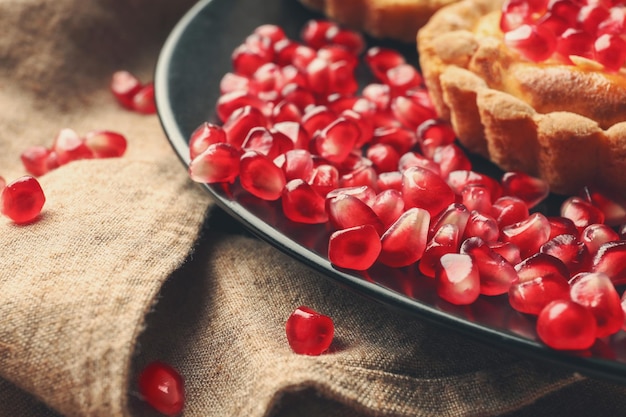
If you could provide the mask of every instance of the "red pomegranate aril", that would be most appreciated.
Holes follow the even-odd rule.
[[[604,215],[604,223],[610,226],[616,226],[626,221],[626,205],[618,203],[605,195],[601,192],[590,189],[585,186],[581,196],[600,210]]]
[[[521,257],[525,258],[537,252],[541,246],[548,241],[550,230],[550,225],[546,217],[540,213],[534,213],[525,220],[505,227],[501,229],[501,236],[503,240],[516,244],[520,249]]]
[[[516,265],[522,261],[520,251],[518,247],[510,242],[491,241],[493,242],[486,242],[490,249],[499,254],[511,264]]]
[[[330,86],[330,65],[326,60],[319,58],[314,58],[307,66],[304,72],[307,78],[308,85],[311,92],[318,95],[327,95],[331,93]]]
[[[325,223],[329,220],[325,207],[325,200],[324,196],[315,191],[314,188],[302,179],[295,179],[290,181],[286,184],[282,193],[281,201],[283,213],[289,220],[300,223],[311,224],[316,224]]]
[[[477,300],[480,294],[480,279],[478,269],[471,257],[466,254],[451,254],[445,254],[441,257],[436,269],[435,278],[437,282],[437,293],[441,298],[450,303],[457,305],[467,305],[472,303]]]
[[[567,267],[571,275],[580,272],[589,260],[589,255],[584,244],[578,240],[577,236],[565,234],[561,234],[543,244],[540,249],[540,253],[545,253],[561,260]]]
[[[551,56],[555,50],[556,46],[556,38],[554,34],[544,28],[534,26],[527,24],[523,24],[517,28],[505,33],[504,37],[504,41],[506,45],[518,51],[524,57],[534,62],[538,62],[543,61]]]
[[[573,64],[569,56],[577,56],[591,59],[593,56],[593,47],[594,39],[591,35],[584,31],[570,28],[564,31],[557,40],[556,51],[566,63]]]
[[[339,117],[312,139],[315,143],[315,149],[320,156],[332,163],[341,163],[346,159],[355,146],[359,139],[360,135],[360,131],[357,125],[353,122],[343,117]]]
[[[329,199],[340,195],[347,194],[356,197],[362,201],[366,204],[371,207],[376,199],[376,192],[371,187],[367,186],[357,186],[355,187],[337,187],[329,192],[325,197]]]
[[[218,117],[222,122],[226,122],[236,110],[248,106],[252,107],[256,109],[265,116],[272,113],[268,104],[256,96],[244,91],[233,91],[233,92],[221,95],[218,99],[216,106],[216,110]]]
[[[496,220],[501,229],[507,226],[523,221],[529,217],[529,212],[527,204],[522,200],[518,198],[510,196],[502,196],[493,203],[491,213]]]
[[[466,226],[470,217],[470,213],[464,205],[456,203],[453,203],[438,215],[431,223],[430,234],[433,234],[445,224],[452,224],[456,225],[459,236],[463,236],[465,231]]]
[[[596,39],[593,46],[594,58],[597,62],[601,63],[607,71],[617,71],[623,66],[626,61],[626,42],[619,35],[603,34]]]
[[[590,310],[579,304],[570,300],[555,300],[542,309],[538,317],[537,324],[537,333],[539,337],[545,344],[554,349],[561,350],[582,350],[590,348],[594,343],[596,339],[597,326],[595,317]]]
[[[429,212],[431,216],[435,216],[455,201],[455,194],[442,178],[430,170],[419,167],[409,167],[403,174],[402,190],[405,207],[409,208],[413,207],[417,207],[425,209]]]
[[[386,172],[378,174],[377,182],[377,186],[380,191],[391,190],[401,191],[402,187],[402,174],[398,171],[393,171],[391,172]]]
[[[597,33],[600,35],[605,34],[612,34],[619,35],[624,33],[626,29],[626,8],[622,7],[612,7],[610,10],[610,15],[598,25],[598,29]]]
[[[362,53],[365,48],[365,42],[360,33],[347,29],[335,26],[326,31],[326,39],[329,43],[343,47],[349,52],[354,55],[358,55]]]
[[[536,26],[541,28],[542,30],[546,30],[552,33],[558,37],[559,36],[568,29],[571,28],[567,21],[551,12],[547,12],[547,13],[536,21]]]
[[[455,194],[460,195],[464,188],[469,185],[481,185],[488,188],[493,202],[502,196],[502,189],[498,181],[484,174],[469,170],[458,170],[450,173],[447,178],[446,181],[450,187],[454,190]]]
[[[445,178],[453,171],[462,170],[471,170],[472,165],[469,159],[461,148],[453,144],[436,147],[433,151],[432,156],[433,162],[439,164],[440,168],[440,175]]]
[[[224,143],[216,143],[208,146],[206,150],[192,160],[189,166],[189,174],[192,180],[202,183],[219,183],[224,182],[233,183],[239,174],[241,151],[230,144]]]
[[[431,216],[428,211],[423,209],[414,207],[407,210],[393,223],[381,237],[381,241],[382,247],[379,258],[380,262],[391,267],[401,267],[410,265],[421,259],[427,243],[429,224]]]
[[[413,146],[417,143],[416,135],[410,130],[397,126],[390,126],[386,127],[379,127],[373,130],[372,143],[381,143],[390,145],[401,155],[402,155],[410,151]]]
[[[328,84],[328,93],[340,94],[346,96],[351,96],[356,93],[359,87],[358,83],[354,75],[354,69],[350,63],[346,61],[342,61],[336,62],[330,64],[328,72],[329,77]]]
[[[272,127],[270,128],[270,132],[274,134],[277,132],[281,133],[287,137],[292,141],[294,149],[306,149],[310,140],[309,136],[303,128],[301,124],[294,122],[284,121],[286,122],[282,122],[274,123]]]
[[[294,104],[288,101],[283,99],[274,106],[272,110],[271,119],[273,123],[292,122],[300,122],[302,118],[302,113],[298,107]]]
[[[264,155],[273,160],[280,155],[294,148],[294,145],[290,138],[279,132],[275,132],[273,133],[263,127],[255,127],[249,131],[247,136],[241,148],[246,151],[252,150]]]
[[[232,65],[235,74],[247,77],[252,77],[256,70],[264,64],[270,61],[266,55],[260,51],[245,44],[242,44],[235,49],[231,55]]]
[[[35,176],[41,176],[50,171],[47,161],[51,150],[43,146],[31,146],[21,153],[20,157],[26,171]]]
[[[263,37],[268,38],[271,42],[273,44],[277,42],[286,38],[286,35],[283,29],[279,26],[271,24],[265,24],[257,27],[253,32],[253,33]]]
[[[94,158],[108,158],[121,157],[125,153],[127,146],[127,140],[122,134],[110,131],[91,131],[84,135],[84,143],[91,151]]]
[[[569,278],[569,272],[565,264],[559,259],[544,253],[535,253],[514,266],[521,282],[529,281],[538,277],[555,277],[563,280],[567,282]]]
[[[585,228],[581,234],[580,239],[587,249],[589,254],[594,255],[603,244],[608,242],[621,240],[618,233],[610,227],[604,224],[592,224]]]
[[[84,140],[80,138],[74,130],[67,128],[60,131],[55,138],[53,143],[52,150],[56,153],[58,162],[61,165],[74,161],[82,159],[89,159],[93,157],[93,153],[87,146]]]
[[[492,209],[492,204],[490,191],[487,187],[480,185],[468,185],[461,190],[461,200],[463,205],[470,211],[477,211],[483,213],[491,213]]]
[[[199,127],[194,130],[190,136],[189,142],[190,158],[193,159],[204,151],[212,144],[221,142],[223,143],[227,142],[227,137],[225,131],[221,126],[206,122],[204,122]]]
[[[280,155],[274,160],[274,164],[280,167],[284,172],[286,180],[290,181],[294,179],[301,179],[305,181],[309,180],[312,174],[314,166],[313,158],[308,151],[301,149],[292,149]]]
[[[402,64],[406,63],[404,56],[395,50],[393,49],[381,47],[372,47],[367,50],[364,60],[366,64],[376,79],[377,79],[383,82],[387,82],[387,71]]]
[[[230,144],[237,148],[241,148],[250,131],[254,128],[267,126],[267,119],[257,107],[246,105],[233,111],[223,125],[223,130],[229,144]]]
[[[159,361],[154,361],[147,365],[140,373],[138,379],[138,385],[139,391],[143,399],[152,407],[160,413],[170,416],[176,416],[182,412],[185,404],[185,394],[184,381],[181,375],[174,368],[167,364]]]
[[[326,210],[331,224],[337,229],[345,229],[366,224],[372,225],[380,236],[384,231],[385,227],[372,208],[356,197],[348,194],[342,194],[335,197],[326,199]]]
[[[374,130],[373,122],[369,118],[367,114],[363,114],[353,109],[347,109],[340,112],[339,116],[351,121],[357,125],[360,132],[359,139],[354,146],[360,148],[367,144],[371,142],[373,138]]]
[[[431,119],[437,115],[432,108],[425,107],[402,95],[392,98],[390,106],[391,110],[396,119],[406,128],[414,131],[424,122]]]
[[[532,14],[537,11],[533,3],[525,0],[508,0],[503,3],[500,21],[500,27],[502,31],[506,33],[519,27],[526,23],[530,23]]]
[[[573,277],[570,282],[570,296],[573,301],[589,309],[595,317],[597,325],[596,337],[601,338],[611,335],[621,330],[624,320],[624,312],[621,307],[621,302],[620,297],[613,284],[607,275],[600,272],[594,273],[580,273]]]
[[[381,241],[378,233],[372,225],[367,224],[333,232],[329,240],[328,258],[333,265],[342,268],[357,270],[365,270],[371,267],[376,261],[381,251]]]
[[[273,46],[274,58],[274,62],[283,67],[292,64],[295,51],[301,46],[298,42],[285,38],[274,43]],[[309,50],[311,48],[305,47]]]
[[[306,355],[317,356],[328,350],[332,343],[334,335],[334,324],[331,318],[305,306],[300,306],[289,316],[285,327],[287,340],[294,353]]]
[[[282,89],[281,94],[284,99],[289,102],[293,104],[303,113],[306,111],[307,107],[311,106],[316,104],[316,100],[312,93],[308,90],[295,83],[289,83]]]
[[[300,37],[305,44],[314,49],[318,49],[328,44],[327,32],[332,28],[337,28],[336,24],[326,20],[309,20],[303,27],[300,33]]]
[[[520,312],[537,316],[550,303],[557,300],[569,300],[569,294],[570,288],[566,279],[559,276],[547,276],[539,275],[533,278],[529,278],[523,281],[521,279],[511,285],[508,295],[511,307]]]
[[[362,165],[351,171],[344,174],[340,176],[339,181],[340,187],[350,187],[367,186],[376,189],[377,185],[377,174],[373,167],[366,165]]]
[[[155,114],[157,110],[156,109],[155,97],[154,92],[154,86],[152,82],[150,82],[142,86],[140,90],[133,96],[132,105],[132,109],[137,112],[144,114]]]
[[[579,11],[577,20],[579,25],[583,30],[593,36],[597,31],[599,25],[610,16],[609,10],[600,3],[593,4],[591,3],[581,7]]]
[[[531,176],[522,172],[508,172],[503,175],[501,182],[502,188],[504,194],[510,196],[518,198],[525,202],[528,208],[531,209],[544,200],[549,195],[549,185],[545,180]]]
[[[436,274],[436,269],[440,259],[445,254],[458,252],[460,238],[457,226],[454,224],[445,224],[436,230],[430,241],[428,242],[421,259],[419,263],[419,269],[421,273],[428,277],[434,278]]]
[[[411,89],[419,87],[423,82],[423,80],[416,68],[409,64],[401,64],[387,70],[385,75],[386,79],[385,84],[389,85],[392,97],[393,96],[405,95]]]
[[[389,86],[385,84],[372,83],[365,86],[362,91],[362,96],[374,104],[378,110],[385,111],[389,109],[391,101],[391,95]]]
[[[598,224],[604,222],[604,214],[595,206],[579,197],[573,196],[564,201],[561,207],[560,213],[562,217],[572,220],[579,232],[591,224]]]
[[[557,236],[563,234],[578,235],[578,229],[572,220],[563,217],[557,216],[551,216],[547,217],[550,224],[550,240]]]
[[[242,187],[251,194],[263,200],[273,201],[279,199],[286,184],[286,180],[283,171],[273,163],[271,159],[267,158],[266,156],[254,151],[248,151],[241,156],[240,161],[240,173],[239,177]]]
[[[497,240],[499,236],[499,228],[495,219],[489,215],[476,211],[472,211],[466,225],[463,237],[465,238],[478,237],[487,242],[492,242]]]
[[[578,1],[574,0],[553,0],[548,2],[548,7],[549,13],[559,17],[566,23],[571,26],[574,26],[576,23],[581,5]]]
[[[248,91],[250,81],[247,77],[229,72],[224,75],[220,81],[220,90],[221,94],[224,94],[236,91]]]
[[[407,170],[412,167],[420,167],[431,171],[440,177],[440,168],[438,164],[431,160],[416,152],[407,152],[401,156],[398,162],[398,168],[399,172],[403,173]]]
[[[119,103],[124,107],[128,109],[133,109],[133,98],[142,87],[140,80],[133,74],[127,71],[117,71],[113,73],[110,86],[111,91]]]
[[[427,139],[433,139],[432,145],[436,147],[453,144],[456,138],[456,135],[450,125],[437,119],[429,119],[420,124],[417,129],[417,136],[421,142]]]
[[[303,115],[301,122],[302,126],[309,136],[313,136],[318,131],[322,130],[336,120],[336,116],[328,107],[321,105],[316,106],[310,106]]]
[[[290,61],[292,65],[300,71],[304,73],[307,67],[317,56],[316,50],[307,46],[303,45],[297,45],[292,52]]]
[[[38,181],[34,177],[28,176],[23,176],[5,185],[0,196],[1,210],[2,214],[9,218],[17,224],[26,224],[32,222],[37,219],[45,203],[46,199],[43,191]]]
[[[321,164],[313,169],[310,179],[307,181],[318,194],[324,197],[330,192],[338,188],[339,186],[339,171],[333,165],[327,164]]]
[[[401,193],[400,191],[393,189],[388,189],[377,194],[375,199],[371,206],[372,209],[383,224],[385,230],[399,218],[404,211],[404,204]]]
[[[378,143],[369,147],[366,152],[367,158],[371,160],[373,164],[373,166],[377,173],[390,172],[397,170],[400,156],[396,150],[391,146],[387,144]]]
[[[330,63],[335,63],[343,61],[353,70],[356,68],[359,62],[357,56],[351,53],[345,48],[339,45],[332,44],[324,46],[317,50],[317,55],[318,57],[327,61]]]
[[[591,270],[593,272],[602,272],[609,276],[614,285],[621,285],[626,283],[626,241],[608,242],[600,246],[593,259]]]
[[[250,80],[249,91],[254,94],[260,95],[264,92],[280,91],[284,87],[285,83],[283,79],[283,74],[281,69],[277,64],[270,62],[262,65],[255,71]],[[268,98],[272,96],[264,96]]]
[[[503,257],[499,254],[495,252],[480,238],[474,237],[465,240],[461,245],[460,252],[470,256],[479,273],[480,281],[480,293],[489,296],[507,294],[512,283],[518,280],[517,273],[512,265]]]

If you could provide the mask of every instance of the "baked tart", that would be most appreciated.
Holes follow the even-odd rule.
[[[391,39],[414,43],[417,30],[425,24],[435,11],[448,4],[452,3],[458,0],[299,0],[303,4],[313,10],[323,13],[328,17],[342,24],[352,28],[361,30],[374,37],[384,39]]]
[[[440,117],[451,122],[462,145],[470,151],[484,156],[506,171],[520,170],[546,179],[554,193],[574,194],[586,186],[602,190],[622,201],[626,199],[626,44],[626,6],[613,3],[586,3],[570,0],[463,0],[439,10],[417,34],[417,44],[420,62],[425,82]]]

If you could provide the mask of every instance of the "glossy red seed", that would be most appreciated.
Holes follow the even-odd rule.
[[[328,193],[326,197],[329,199],[341,195],[346,194],[351,195],[358,198],[370,207],[373,204],[376,198],[376,192],[371,187],[367,186],[357,186],[355,187],[336,188]]]
[[[495,241],[493,242],[486,242],[489,247],[495,252],[499,254],[504,258],[511,264],[516,265],[522,261],[520,251],[518,247],[510,242],[505,242]]]
[[[185,394],[184,381],[180,374],[174,368],[167,364],[159,361],[155,361],[147,365],[141,372],[138,379],[138,385],[139,391],[144,400],[152,407],[160,413],[170,416],[174,416],[180,414],[184,408],[185,400]]]
[[[391,146],[401,155],[402,155],[410,151],[413,146],[418,142],[415,134],[413,131],[397,126],[388,126],[384,127],[378,127],[373,130],[372,142],[386,144]]]
[[[376,189],[377,185],[377,176],[376,172],[372,166],[363,164],[348,172],[341,175],[339,179],[339,183],[340,187],[348,187],[367,186]]]
[[[232,66],[235,74],[246,77],[251,77],[258,68],[270,61],[266,55],[262,51],[244,44],[242,44],[235,49],[231,54]]]
[[[415,67],[409,64],[401,64],[387,70],[385,75],[386,81],[385,83],[390,86],[391,95],[394,96],[406,95],[409,90],[419,87],[423,83],[423,79]]]
[[[127,71],[117,71],[113,73],[110,86],[111,91],[118,102],[124,107],[128,109],[133,109],[133,98],[142,87],[140,80],[133,74]]]
[[[83,139],[85,144],[91,151],[94,158],[111,158],[124,156],[127,146],[127,140],[122,134],[111,131],[91,131],[86,133]]]
[[[538,275],[535,277],[517,281],[512,284],[509,290],[509,302],[512,308],[522,313],[534,315],[539,315],[545,306],[556,300],[569,300],[569,292],[570,288],[566,279],[559,276],[550,276]]]
[[[381,47],[372,47],[367,50],[364,60],[366,64],[374,76],[383,83],[388,81],[386,75],[388,70],[402,64],[406,63],[404,56],[397,51],[393,49]]]
[[[279,102],[273,107],[271,115],[271,120],[273,123],[292,122],[300,122],[302,117],[302,113],[298,107],[294,104],[284,99]]]
[[[400,190],[388,189],[377,194],[375,199],[371,206],[372,209],[383,224],[385,230],[399,218],[404,211],[404,204]]]
[[[592,35],[596,34],[599,24],[610,16],[609,10],[603,5],[599,3],[595,4],[591,3],[582,6],[579,11],[577,19],[578,23],[582,30]]]
[[[226,122],[236,110],[249,106],[254,108],[266,117],[271,111],[267,103],[261,99],[254,95],[253,95],[246,91],[234,91],[229,93],[224,94],[219,97],[216,106],[216,110],[219,120]]]
[[[43,146],[31,146],[21,153],[20,157],[25,169],[31,174],[35,176],[42,176],[50,170],[47,162],[48,156],[51,152],[50,149]]]
[[[448,184],[454,191],[457,195],[461,195],[462,191],[466,186],[473,185],[481,185],[487,187],[489,190],[492,201],[493,202],[502,196],[502,189],[498,181],[484,174],[469,170],[457,170],[459,171],[454,171],[449,174],[446,180]]]
[[[377,184],[378,188],[381,192],[387,190],[394,190],[401,191],[402,183],[402,174],[398,171],[379,173],[377,180]]]
[[[554,349],[561,350],[582,350],[590,348],[594,343],[596,339],[596,320],[590,310],[570,300],[556,300],[547,305],[541,312],[538,317],[537,324],[537,333],[539,337],[545,344]]]
[[[38,181],[34,177],[28,176],[23,176],[7,184],[2,188],[2,192],[0,196],[1,210],[2,214],[9,218],[14,222],[18,224],[24,224],[32,222],[37,219],[45,203],[46,199],[43,191]]]
[[[339,171],[333,165],[327,164],[322,164],[315,167],[308,182],[315,191],[320,195],[324,197],[330,192],[338,188],[339,186]]]
[[[354,74],[354,68],[349,62],[343,61],[334,62],[329,65],[328,72],[329,79],[328,82],[328,94],[339,94],[345,96],[352,96],[358,91],[359,86]]]
[[[284,188],[281,201],[283,213],[289,220],[300,223],[311,224],[315,224],[326,223],[329,219],[325,208],[325,197],[316,192],[314,188],[302,179],[295,179],[288,182]]]
[[[548,241],[550,230],[550,225],[546,217],[540,213],[534,213],[525,220],[505,227],[501,231],[501,236],[504,241],[510,242],[515,244],[519,247],[522,258],[525,258],[537,252],[541,246]]]
[[[554,277],[563,280],[567,282],[569,278],[569,271],[563,262],[553,256],[543,253],[537,253],[520,262],[515,266],[520,282],[530,281],[538,277]]]
[[[352,53],[342,46],[334,44],[322,46],[317,52],[317,56],[331,63],[345,62],[351,69],[355,69],[359,62],[358,57]]]
[[[532,16],[543,8],[541,2],[537,1],[517,0],[508,0],[503,3],[500,23],[500,27],[504,33],[517,28],[526,23],[530,23],[532,20]]]
[[[556,38],[554,34],[544,28],[533,26],[528,24],[524,24],[504,34],[504,40],[506,45],[518,51],[522,56],[531,61],[536,62],[543,61],[551,56],[555,50],[556,46]]]
[[[403,173],[402,190],[405,207],[409,208],[416,207],[425,209],[429,212],[431,216],[435,216],[455,201],[454,191],[436,174],[430,170],[419,167],[410,167]]]
[[[298,354],[317,356],[327,351],[332,343],[334,335],[334,324],[331,318],[305,306],[301,306],[292,312],[287,321],[285,326],[287,339],[290,346],[293,351]]]
[[[279,132],[286,136],[292,141],[294,149],[306,149],[310,140],[309,136],[299,123],[286,121],[276,123],[270,128],[270,132],[274,133]]]
[[[611,71],[618,71],[623,66],[626,61],[626,42],[619,35],[603,34],[596,39],[593,48],[594,59],[605,67],[606,70]]]
[[[480,294],[480,279],[478,269],[469,255],[463,254],[454,254],[450,253],[442,256],[436,269],[435,278],[437,282],[437,294],[443,299],[455,305],[467,305],[472,303],[477,300]]]
[[[300,37],[305,44],[313,48],[318,49],[328,44],[327,32],[332,28],[337,28],[337,25],[327,20],[309,20],[303,27],[300,33]]]
[[[445,179],[451,172],[461,170],[471,170],[472,166],[471,162],[463,150],[459,147],[453,144],[435,147],[432,153],[432,160],[440,166],[440,175]]]
[[[239,176],[240,182],[243,188],[250,193],[261,199],[270,201],[279,199],[286,183],[286,180],[283,171],[273,163],[271,159],[264,155],[255,151],[247,151],[240,157],[240,172]]]
[[[372,83],[365,86],[362,91],[362,96],[366,99],[373,103],[377,110],[384,111],[388,110],[391,102],[391,97],[389,85],[384,84]]]
[[[501,180],[502,189],[504,194],[509,196],[516,197],[524,201],[529,209],[533,208],[547,197],[549,193],[549,185],[545,180],[531,176],[522,172],[517,171],[515,172],[508,172],[504,174]]]
[[[233,183],[239,174],[239,163],[242,151],[226,143],[216,143],[208,146],[206,150],[192,160],[189,166],[189,174],[191,179],[197,182],[204,183],[217,183],[224,182]]]
[[[237,148],[241,148],[250,131],[255,127],[267,127],[267,119],[263,113],[257,107],[247,105],[234,110],[228,117],[223,126],[223,131],[226,137],[228,143]],[[217,133],[218,137],[222,135]]]
[[[253,32],[253,33],[270,39],[271,43],[274,43],[286,38],[286,35],[283,29],[279,26],[271,24],[265,24],[257,27]]]
[[[280,155],[294,148],[294,145],[290,138],[279,132],[272,133],[267,129],[263,127],[255,127],[250,130],[241,148],[246,151],[255,151],[273,160]]]
[[[303,115],[301,122],[302,126],[309,136],[312,136],[319,131],[321,131],[336,120],[336,115],[327,106],[319,105],[317,106],[310,106]]]
[[[585,228],[580,235],[580,239],[587,249],[589,254],[594,255],[602,244],[613,241],[618,241],[620,238],[617,232],[610,227],[604,224],[592,224]]]
[[[367,158],[371,160],[373,164],[373,166],[377,173],[396,171],[398,168],[398,164],[400,156],[396,150],[391,146],[387,144],[378,143],[369,147],[366,152]]]
[[[536,21],[535,25],[554,34],[558,37],[570,27],[567,21],[551,12],[548,12]]]
[[[436,113],[432,108],[426,107],[402,95],[399,95],[391,100],[390,108],[395,118],[406,128],[415,132],[419,126],[426,121],[435,117]]]
[[[548,220],[550,224],[550,240],[557,236],[563,234],[578,235],[578,230],[572,220],[563,217],[557,216],[549,216]]]
[[[343,194],[326,199],[326,210],[331,224],[337,229],[345,229],[366,224],[372,225],[380,235],[382,234],[385,228],[383,224],[371,207],[366,204],[358,198],[348,194]]]
[[[295,150],[290,150],[280,155],[274,160],[274,164],[281,168],[285,175],[286,180],[290,181],[294,179],[301,179],[305,181],[309,180],[312,174],[314,166],[314,162],[312,156],[308,151],[301,149],[293,149]]]
[[[595,317],[597,325],[596,337],[600,338],[614,334],[620,330],[624,322],[624,313],[621,307],[621,302],[620,297],[613,284],[607,275],[603,273],[582,273],[573,277],[570,282],[570,296],[573,301],[589,309]]]
[[[93,153],[86,145],[83,139],[81,139],[75,131],[66,127],[60,131],[54,139],[52,149],[56,154],[58,162],[61,165],[74,161],[82,159],[89,159],[93,157]]]
[[[361,54],[365,47],[365,42],[361,34],[358,32],[336,26],[329,29],[326,33],[326,38],[327,42],[343,47],[352,54],[357,55]]]
[[[208,148],[212,144],[222,142],[222,143],[227,142],[227,137],[225,131],[221,126],[206,122],[204,122],[194,130],[190,136],[189,141],[189,146],[190,158],[193,159]]]
[[[602,193],[602,192],[585,187],[581,196],[600,210],[604,215],[604,223],[610,226],[616,226],[626,221],[626,205],[623,203],[621,204]]]
[[[609,242],[601,245],[594,257],[592,263],[591,271],[596,272],[602,272],[609,276],[614,285],[620,285],[626,283],[626,241]]]
[[[575,274],[585,267],[589,257],[587,250],[583,242],[579,241],[577,236],[565,234],[562,234],[550,240],[549,240],[540,247],[540,252],[553,256],[561,260],[567,267],[571,275]]]
[[[465,238],[478,237],[487,242],[492,242],[497,240],[499,236],[499,228],[495,218],[477,211],[472,211],[466,225],[463,237]]]
[[[461,193],[462,203],[470,211],[477,211],[483,213],[492,213],[492,204],[490,192],[488,188],[481,185],[468,185],[462,189]]]
[[[464,205],[456,203],[453,203],[444,210],[436,217],[431,222],[430,235],[434,234],[436,230],[440,229],[444,224],[452,224],[456,225],[459,236],[463,236],[470,217],[470,213]]]
[[[371,267],[378,257],[381,251],[381,241],[377,231],[372,225],[363,225],[351,228],[339,230],[332,233],[329,240],[328,258],[330,262],[338,267],[356,270],[365,270]]]
[[[228,72],[224,75],[220,81],[220,90],[221,94],[224,94],[236,91],[248,91],[249,87],[249,78],[244,76]]]
[[[614,34],[619,35],[625,32],[626,28],[626,8],[622,7],[612,7],[610,10],[610,15],[598,25],[598,35],[607,34]]]
[[[572,220],[579,232],[591,224],[598,224],[604,222],[604,214],[595,206],[579,197],[574,196],[569,198],[562,203],[560,213],[562,217]]]
[[[494,251],[480,238],[471,238],[464,241],[461,246],[460,252],[470,256],[479,273],[480,281],[480,293],[484,295],[499,295],[507,293],[512,283],[518,280],[517,273],[512,265],[503,257]]]
[[[312,139],[315,141],[315,149],[320,156],[332,163],[341,163],[346,159],[355,146],[360,136],[360,131],[357,125],[353,122],[343,117],[339,117]]]
[[[522,200],[516,197],[508,196],[503,196],[494,201],[491,211],[492,216],[496,219],[499,227],[502,228],[523,221],[529,217],[528,205]]]
[[[419,269],[421,273],[428,277],[435,277],[437,266],[441,257],[446,254],[458,252],[460,235],[457,226],[454,224],[445,224],[436,230],[432,238],[427,244],[422,257],[419,263]]]
[[[428,139],[431,139],[430,145],[435,148],[441,146],[450,145],[454,143],[456,136],[450,125],[437,119],[430,119],[423,122],[417,129],[417,136],[422,143]]]
[[[286,84],[283,78],[282,69],[275,63],[270,62],[262,65],[256,70],[250,79],[249,90],[252,93],[258,95],[269,101],[276,99],[278,93],[284,86]],[[267,93],[271,93],[276,93],[273,95]]]
[[[589,59],[593,58],[593,48],[594,38],[588,33],[584,31],[570,28],[565,30],[558,38],[556,48],[556,53],[559,54],[562,60],[567,63],[572,64],[570,56],[584,57]]]
[[[152,82],[150,82],[142,86],[140,90],[133,96],[132,105],[132,109],[137,112],[145,114],[155,114],[157,110],[156,108],[154,86]]]
[[[419,208],[410,208],[403,213],[387,230],[381,238],[382,248],[379,259],[381,263],[391,267],[399,267],[411,265],[421,258],[427,243],[430,214],[426,210]]]

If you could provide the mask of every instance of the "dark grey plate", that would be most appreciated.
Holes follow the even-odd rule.
[[[283,216],[279,205],[261,201],[244,193],[236,183],[233,187],[209,186],[205,187],[222,209],[258,236],[294,258],[323,273],[326,277],[371,299],[414,313],[418,317],[455,329],[473,338],[511,348],[525,354],[554,362],[585,374],[626,383],[626,334],[622,332],[605,340],[599,340],[590,351],[576,353],[555,351],[538,342],[533,318],[520,314],[509,307],[506,297],[482,297],[471,306],[454,306],[437,298],[432,280],[415,278],[415,269],[411,267],[398,269],[376,266],[365,273],[338,270],[329,263],[326,254],[329,230],[323,225],[312,226],[292,223]],[[292,39],[297,37],[302,26],[308,19],[320,17],[306,10],[295,0],[205,0],[198,3],[178,24],[163,47],[156,70],[155,81],[158,112],[163,127],[173,147],[186,167],[189,162],[188,136],[204,121],[215,121],[214,107],[219,94],[219,82],[224,73],[231,69],[230,52],[259,25],[269,23],[281,25]],[[385,43],[381,45],[396,47],[412,62],[417,62],[414,45]],[[482,160],[473,160],[475,169],[495,175],[500,174],[493,166]],[[559,198],[553,196],[540,209],[549,214],[558,210]],[[367,74],[361,70],[358,75],[364,82]],[[369,39],[370,45],[382,43]]]

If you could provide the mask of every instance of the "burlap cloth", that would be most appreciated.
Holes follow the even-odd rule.
[[[192,0],[0,0],[0,174],[10,181],[24,173],[18,156],[28,145],[49,145],[59,128],[70,127],[81,133],[94,129],[112,129],[127,135],[130,149],[122,159],[73,162],[40,178],[48,199],[40,222],[19,228],[4,218],[0,221],[0,416],[94,416],[153,415],[137,396],[134,375],[149,360],[160,359],[174,364],[185,377],[187,386],[187,416],[537,416],[626,416],[626,388],[580,377],[568,371],[482,344],[360,297],[341,288],[240,230],[226,215],[211,207],[210,198],[191,181],[166,141],[156,116],[143,116],[119,109],[107,89],[112,71],[126,68],[150,80],[160,45],[178,18],[193,4]],[[337,329],[332,351],[317,358],[291,354],[284,336],[284,322],[292,309],[303,303],[334,317]]]

